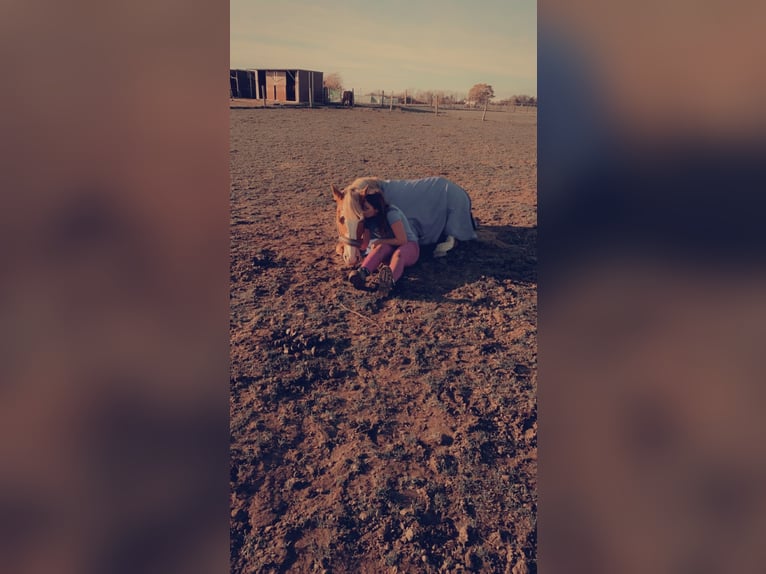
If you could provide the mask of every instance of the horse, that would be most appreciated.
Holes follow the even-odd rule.
[[[457,184],[443,177],[433,177],[405,180],[388,180],[375,177],[363,177],[355,180],[342,190],[331,184],[333,198],[336,204],[336,224],[339,235],[335,253],[342,254],[345,265],[354,266],[362,260],[360,249],[364,228],[361,204],[365,194],[372,191],[380,191],[388,204],[393,204],[403,211],[417,235],[420,246],[436,244],[433,256],[442,257],[455,246],[455,240],[464,241],[477,239],[476,224],[471,211],[471,200],[467,192]]]
[[[342,106],[346,106],[347,104],[352,107],[353,107],[354,103],[354,96],[352,91],[343,91],[342,96],[342,100],[341,104]]]

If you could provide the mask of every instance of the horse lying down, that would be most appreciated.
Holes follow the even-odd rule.
[[[433,256],[442,257],[455,246],[455,240],[464,241],[476,239],[476,225],[471,212],[471,201],[466,191],[452,181],[442,177],[432,177],[410,180],[387,180],[374,177],[365,177],[357,179],[341,190],[331,184],[333,196],[336,203],[336,223],[338,230],[338,242],[336,252],[343,255],[344,262],[351,267],[362,261],[362,255],[359,249],[364,228],[364,219],[362,215],[360,198],[369,191],[379,190],[388,204],[396,205],[404,212],[417,235],[419,245],[436,245]]]

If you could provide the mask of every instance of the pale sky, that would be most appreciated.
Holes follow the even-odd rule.
[[[492,84],[497,99],[523,94],[537,96],[537,1],[531,0],[230,0],[230,67],[238,69],[303,69],[340,74],[345,88],[362,94],[374,91],[441,90],[466,94],[475,83]]]

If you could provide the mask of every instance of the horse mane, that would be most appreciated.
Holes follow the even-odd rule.
[[[381,179],[377,177],[360,177],[353,181],[347,188],[347,189],[358,192],[368,186],[368,191],[377,191],[382,193]]]
[[[366,186],[369,191],[376,191],[382,193],[381,179],[376,177],[362,177],[355,180],[345,188],[342,203],[342,210],[348,210],[360,219],[364,219],[362,211],[360,193]]]
[[[346,188],[347,193],[344,194],[341,205],[342,211],[349,213],[353,213],[359,220],[364,218],[361,205],[360,196],[357,189]]]

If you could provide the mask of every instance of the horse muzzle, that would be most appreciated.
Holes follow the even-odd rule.
[[[344,236],[339,236],[339,242],[337,248],[339,251],[342,247],[342,255],[345,263],[349,266],[355,266],[361,259],[361,255],[359,247],[361,246],[361,241],[352,239]]]
[[[347,266],[353,266],[357,264],[361,259],[361,255],[359,249],[355,247],[349,246],[345,246],[343,250],[343,260]]]

